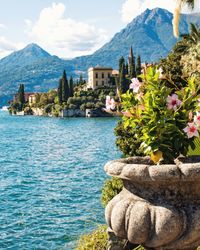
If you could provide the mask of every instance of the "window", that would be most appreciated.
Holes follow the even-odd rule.
[[[98,78],[98,73],[96,73],[96,78]]]
[[[108,73],[108,78],[110,78],[110,73]]]
[[[98,81],[96,81],[96,86],[98,86]]]
[[[102,81],[102,86],[104,86],[104,81]]]
[[[104,73],[102,73],[102,78],[104,78]]]

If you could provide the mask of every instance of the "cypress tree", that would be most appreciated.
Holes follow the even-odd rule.
[[[126,63],[126,75],[130,74],[129,73],[129,70],[128,63]]]
[[[130,52],[128,59],[129,70],[129,74],[130,78],[135,78],[136,76],[136,71],[135,58],[133,54],[132,46],[131,45]]]
[[[83,84],[83,78],[82,74],[80,74],[79,83],[80,85]]]
[[[136,70],[136,74],[137,76],[141,74],[142,70],[141,63],[141,59],[140,54],[137,58],[137,63]]]
[[[25,97],[24,88],[24,84],[20,84],[18,92],[18,99],[19,103],[23,105],[25,102]]]
[[[69,83],[70,93],[70,97],[73,97],[74,91],[73,77],[71,75]]]
[[[69,87],[67,78],[65,69],[63,72],[62,80],[61,78],[62,84],[62,101],[65,102],[68,100],[69,96]]]
[[[57,91],[59,104],[62,104],[62,78],[61,80],[60,78],[58,87]]]
[[[118,87],[121,92],[124,93],[128,90],[129,86],[128,81],[126,78],[126,68],[125,61],[123,57],[122,56],[119,60],[119,80]]]

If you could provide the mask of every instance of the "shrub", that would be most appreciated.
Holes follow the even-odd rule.
[[[69,106],[69,109],[76,109],[77,107],[77,105],[73,104],[69,104],[68,108]]]
[[[24,113],[28,115],[32,115],[33,113],[32,109],[29,107],[25,107],[24,109]]]
[[[52,109],[54,105],[52,104],[48,104],[44,107],[44,111],[46,114],[51,113]]]
[[[100,225],[96,230],[89,234],[81,236],[80,241],[79,239],[78,245],[76,249],[77,250],[106,250],[108,246],[108,236],[106,231],[107,227],[103,225]]]
[[[94,103],[90,102],[87,102],[86,104],[86,108],[90,109],[94,108]]]
[[[139,135],[138,137],[133,128],[130,127],[124,128],[124,125],[122,121],[119,121],[115,129],[116,140],[116,144],[119,149],[123,154],[126,157],[134,156],[135,155],[140,156],[144,156],[143,150],[140,149],[141,140]],[[137,132],[139,133],[139,129]]]
[[[131,128],[131,131],[134,132],[134,138],[138,139],[139,149],[143,151],[145,155],[151,155],[153,162],[158,163],[161,159],[166,163],[173,163],[175,158],[176,158],[181,154],[187,156],[189,147],[193,149],[195,148],[194,139],[199,136],[198,130],[200,129],[200,124],[198,120],[200,117],[200,106],[199,102],[200,88],[197,81],[194,78],[188,79],[185,86],[176,86],[171,80],[161,78],[158,69],[149,67],[147,70],[145,75],[140,75],[144,82],[139,82],[139,80],[135,78],[133,79],[129,90],[121,96],[122,102],[123,123],[124,129]]]
[[[80,107],[80,109],[84,111],[86,108],[86,104],[84,102]]]
[[[123,187],[123,183],[121,179],[115,178],[110,179],[106,180],[104,184],[102,189],[101,202],[103,207],[107,207],[106,206],[110,200],[119,193],[120,193]]]

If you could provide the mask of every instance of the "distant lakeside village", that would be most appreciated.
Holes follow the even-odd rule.
[[[111,98],[117,102],[120,94],[125,93],[129,88],[131,80],[139,75],[148,67],[148,63],[142,64],[140,56],[135,58],[131,47],[127,62],[122,56],[119,60],[119,69],[117,70],[110,67],[99,66],[88,68],[88,77],[87,81],[83,79],[81,74],[79,79],[75,84],[72,77],[68,80],[65,69],[61,79],[59,80],[57,89],[50,90],[46,93],[32,93],[26,92],[24,84],[20,84],[18,93],[14,95],[13,99],[10,103],[9,112],[13,115],[33,115],[38,116],[61,117],[100,117],[113,116],[113,115],[104,111],[106,98],[107,97]]]

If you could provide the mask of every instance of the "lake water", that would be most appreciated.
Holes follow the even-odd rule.
[[[73,118],[67,119],[36,117],[29,116],[23,117],[9,116],[7,112],[0,112],[0,231],[0,249],[11,249],[15,250],[30,249],[74,249],[74,244],[80,234],[89,232],[100,223],[104,223],[104,210],[101,206],[100,201],[101,188],[106,177],[103,168],[104,164],[109,160],[121,157],[115,146],[115,138],[113,130],[117,123],[117,119],[113,118]]]

